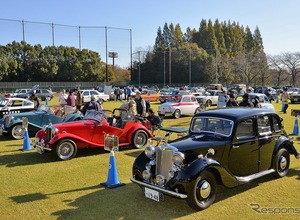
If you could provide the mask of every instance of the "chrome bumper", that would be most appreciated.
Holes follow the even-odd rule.
[[[37,152],[37,153],[42,154],[46,151],[50,151],[48,152],[52,151],[52,149],[45,146],[45,145],[46,144],[38,139],[34,139],[36,140],[33,140],[31,144],[33,148],[36,148]]]
[[[172,196],[178,198],[182,199],[186,199],[188,195],[180,193],[175,193],[177,192],[167,190],[154,185],[151,185],[135,179],[136,178],[132,177],[129,179],[134,183],[138,184],[140,186],[149,188],[157,191],[163,193],[163,194]]]

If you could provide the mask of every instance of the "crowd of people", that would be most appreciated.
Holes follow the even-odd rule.
[[[236,100],[236,95],[233,93],[226,94],[228,93],[224,90],[220,98],[222,102],[226,102],[226,107],[239,107],[237,106],[247,107],[262,108],[262,106],[260,102],[259,97],[257,96],[251,98],[248,94],[252,92],[250,89],[245,92],[242,98],[242,100],[239,104]],[[290,99],[289,95],[287,91],[287,88],[283,88],[283,92],[279,94],[278,93],[276,98],[278,103],[279,99],[280,99],[282,103],[282,107],[281,112],[286,113],[286,112],[288,108],[289,99]],[[263,93],[269,98],[270,103],[274,100],[271,96],[270,92],[271,91],[267,90]]]
[[[81,111],[84,115],[87,110],[103,110],[103,105],[102,100],[98,100],[93,96],[91,96],[91,99],[83,105],[83,98],[80,91],[77,87],[76,89],[67,91],[64,89],[62,89],[59,95],[59,101],[60,107],[64,112],[69,111],[66,109],[76,110]],[[141,92],[137,89],[135,98],[131,97],[132,92],[130,87],[126,87],[126,91],[124,91],[126,102],[121,104],[120,108],[125,109],[128,115],[133,116],[139,116],[144,118],[148,120],[153,126],[157,126],[160,122],[160,117],[155,115],[153,109],[147,107],[147,101],[141,97]],[[120,88],[116,88],[115,93],[117,100],[120,99],[121,91],[120,93]],[[74,93],[76,93],[76,99],[74,94]]]

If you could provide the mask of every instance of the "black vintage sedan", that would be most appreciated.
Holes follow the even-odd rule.
[[[275,177],[283,177],[287,174],[290,163],[290,155],[294,155],[298,160],[300,156],[284,129],[282,123],[282,119],[273,111],[267,109],[249,108],[233,108],[228,109],[220,109],[205,111],[194,115],[191,121],[188,136],[157,146],[147,146],[144,151],[136,159],[133,166],[131,181],[139,185],[143,190],[145,197],[158,201],[162,200],[164,195],[172,196],[177,198],[186,199],[189,206],[196,210],[202,210],[208,207],[214,202],[217,189],[217,184],[222,184],[226,187],[231,188],[248,182],[263,176],[271,174]]]

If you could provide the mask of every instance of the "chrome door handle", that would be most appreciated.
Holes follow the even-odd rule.
[[[232,148],[235,149],[239,148],[239,146],[237,145],[233,145]]]

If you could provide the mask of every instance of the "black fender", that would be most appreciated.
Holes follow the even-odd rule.
[[[293,154],[298,160],[300,156],[293,144],[293,141],[290,140],[290,138],[283,136],[282,136],[277,140],[276,145],[274,148],[273,155],[274,158],[278,150],[284,146],[290,154]]]
[[[139,154],[136,158],[133,164],[132,168],[132,172],[133,176],[137,177],[142,178],[142,173],[144,169],[145,171],[145,166],[150,160],[145,154],[144,152],[143,152]]]
[[[238,180],[229,172],[217,161],[210,158],[198,158],[198,159],[192,162],[187,168],[183,170],[177,175],[176,180],[177,183],[181,183],[180,182],[184,185],[189,182],[193,182],[204,170],[208,170],[212,172],[215,176],[218,182],[229,188],[232,187],[238,186],[239,184]]]

